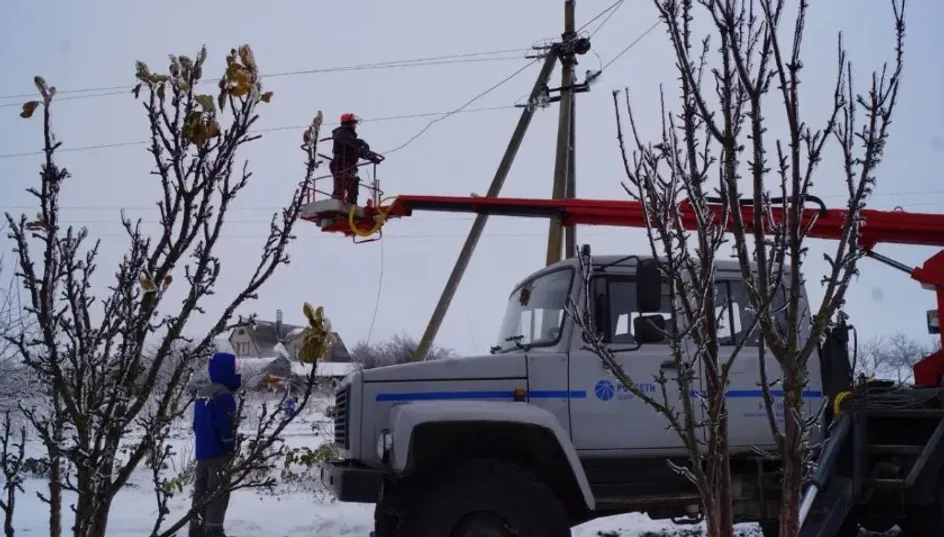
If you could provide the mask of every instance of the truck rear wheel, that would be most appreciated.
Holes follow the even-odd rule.
[[[475,461],[464,465],[440,480],[416,483],[400,507],[400,520],[397,536],[404,537],[569,537],[570,532],[568,519],[563,506],[550,489],[531,473],[519,467],[495,461]]]

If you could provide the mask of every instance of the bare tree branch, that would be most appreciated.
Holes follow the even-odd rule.
[[[893,64],[874,74],[866,94],[854,91],[852,71],[840,34],[832,105],[818,127],[811,126],[801,110],[802,46],[809,9],[808,0],[796,2],[791,22],[785,0],[653,0],[667,31],[680,77],[679,113],[667,112],[663,97],[661,133],[653,144],[642,141],[627,100],[631,142],[624,136],[617,99],[617,135],[628,180],[627,192],[643,204],[652,257],[658,257],[673,300],[673,317],[680,321],[674,337],[689,338],[696,354],[685,364],[674,343],[670,345],[681,372],[696,359],[702,364],[709,393],[704,397],[707,433],[707,468],[716,456],[725,461],[726,431],[723,397],[712,398],[723,391],[731,363],[718,355],[714,257],[729,231],[753,318],[754,338],[774,357],[783,376],[772,380],[763,356],[759,373],[769,423],[783,463],[781,534],[797,534],[799,499],[808,460],[810,433],[817,420],[804,411],[809,357],[816,351],[836,312],[841,309],[849,283],[857,273],[857,262],[872,245],[863,231],[862,209],[874,188],[903,74],[904,0],[891,0],[895,40]],[[823,300],[813,307],[807,304],[802,270],[808,249],[805,241],[820,214],[806,205],[819,199],[812,195],[815,174],[827,148],[834,144],[841,154],[848,196],[844,222],[824,279]],[[709,490],[711,470],[702,477],[693,442],[686,442],[694,466],[692,474],[702,494],[709,535],[730,535],[730,495],[722,488]],[[684,396],[677,417],[659,401],[649,403],[664,414],[683,439],[692,431]],[[769,94],[775,91],[786,125],[780,136],[768,132]],[[696,45],[692,23],[698,10],[711,22],[711,35]],[[780,430],[771,386],[782,386],[784,414]],[[682,373],[676,380],[682,390],[688,381]],[[606,362],[604,349],[593,343]]]
[[[6,411],[3,416],[2,431],[0,431],[0,470],[3,476],[3,494],[0,500],[0,510],[4,515],[4,537],[14,537],[15,533],[13,522],[17,496],[24,491],[22,484],[24,480],[23,469],[27,434],[25,427],[15,428],[10,411]]]
[[[53,402],[50,408],[25,412],[49,452],[54,468],[62,468],[61,487],[77,493],[75,537],[104,537],[112,499],[144,460],[160,461],[169,425],[183,415],[191,401],[189,382],[195,368],[206,362],[214,339],[235,323],[234,312],[257,293],[279,266],[288,263],[287,247],[309,186],[307,181],[297,188],[286,208],[273,215],[257,267],[222,309],[207,334],[193,339],[186,328],[219,284],[223,270],[216,251],[229,207],[253,177],[246,162],[239,166],[236,155],[243,146],[259,137],[248,133],[258,118],[257,107],[271,100],[272,92],[263,92],[256,60],[247,45],[230,51],[217,96],[197,93],[207,55],[205,47],[193,58],[172,55],[167,74],[153,74],[145,63],[138,61],[133,95],[141,100],[150,124],[150,152],[162,194],[159,202],[161,229],[154,237],[142,231],[141,223],[122,215],[121,221],[130,246],[116,269],[114,279],[101,299],[94,294],[90,281],[97,268],[98,243],[88,244],[88,231],[60,224],[60,192],[72,175],[55,162],[59,143],[53,134],[51,108],[56,91],[40,77],[34,79],[43,99],[23,104],[23,118],[42,108],[45,159],[39,185],[28,190],[37,200],[40,212],[35,220],[5,215],[15,246],[17,277],[27,296],[23,310],[38,328],[38,333],[5,335]],[[184,295],[178,305],[167,299],[172,284],[179,280]],[[309,162],[306,171],[310,176],[317,162]]]

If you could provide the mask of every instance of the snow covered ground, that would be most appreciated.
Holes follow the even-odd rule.
[[[372,529],[373,504],[338,503],[316,481],[317,470],[303,470],[300,479],[282,483],[278,490],[269,492],[242,490],[233,493],[227,516],[226,528],[229,535],[236,537],[293,537],[302,535],[324,537],[367,537]],[[117,496],[111,512],[108,535],[115,537],[137,537],[150,534],[157,511],[149,470],[141,468],[124,490]],[[573,537],[694,537],[702,535],[701,527],[695,526],[676,527],[669,522],[653,521],[644,515],[628,514],[591,521],[572,530]],[[38,479],[27,480],[25,493],[19,496],[14,525],[20,535],[48,535],[48,510],[35,494],[45,490],[45,483]],[[286,435],[286,442],[291,446],[307,446],[313,449],[332,438],[329,421],[322,413],[328,401],[318,401],[297,418]],[[180,469],[186,466],[191,457],[190,439],[186,422],[179,426],[176,467]],[[174,498],[168,520],[175,521],[186,511],[190,491],[188,487],[181,496]],[[739,537],[760,537],[760,530],[754,524],[743,524],[737,528]],[[70,510],[66,508],[64,525],[67,531],[72,522]],[[74,496],[66,496],[66,507],[72,503]],[[187,535],[184,528],[177,535]]]
[[[226,530],[232,537],[285,537],[306,536],[329,537],[367,537],[372,529],[373,504],[349,504],[317,499],[311,494],[296,492],[271,496],[247,491],[238,491],[233,494],[227,516]],[[596,520],[573,529],[573,537],[693,537],[702,533],[689,528],[676,528],[670,523],[655,522],[642,515],[630,514]],[[118,495],[110,518],[108,535],[115,537],[137,537],[150,534],[156,511],[152,494],[148,490],[131,488]],[[44,505],[35,499],[34,491],[43,491],[43,484],[38,481],[30,481],[18,510],[14,525],[22,535],[44,535],[46,531],[47,512]],[[752,525],[745,525],[740,534],[744,537],[759,537],[761,533]],[[178,503],[178,511],[185,503],[187,498],[182,498]],[[186,531],[182,530],[177,534],[184,536]]]

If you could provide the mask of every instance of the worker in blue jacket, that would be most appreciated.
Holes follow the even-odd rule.
[[[237,407],[234,392],[241,387],[241,376],[237,373],[235,355],[228,353],[216,353],[210,358],[208,366],[210,384],[198,392],[194,408],[193,423],[195,443],[196,472],[193,502],[194,507],[199,509],[206,496],[219,486],[226,487],[226,466],[235,454],[236,416]],[[224,537],[223,524],[229,501],[229,492],[222,492],[190,521],[189,537]]]

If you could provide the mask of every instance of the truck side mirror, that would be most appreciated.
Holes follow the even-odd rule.
[[[653,312],[658,312],[661,307],[662,299],[662,280],[657,259],[640,259],[636,265],[636,303],[637,311],[642,314]]]

